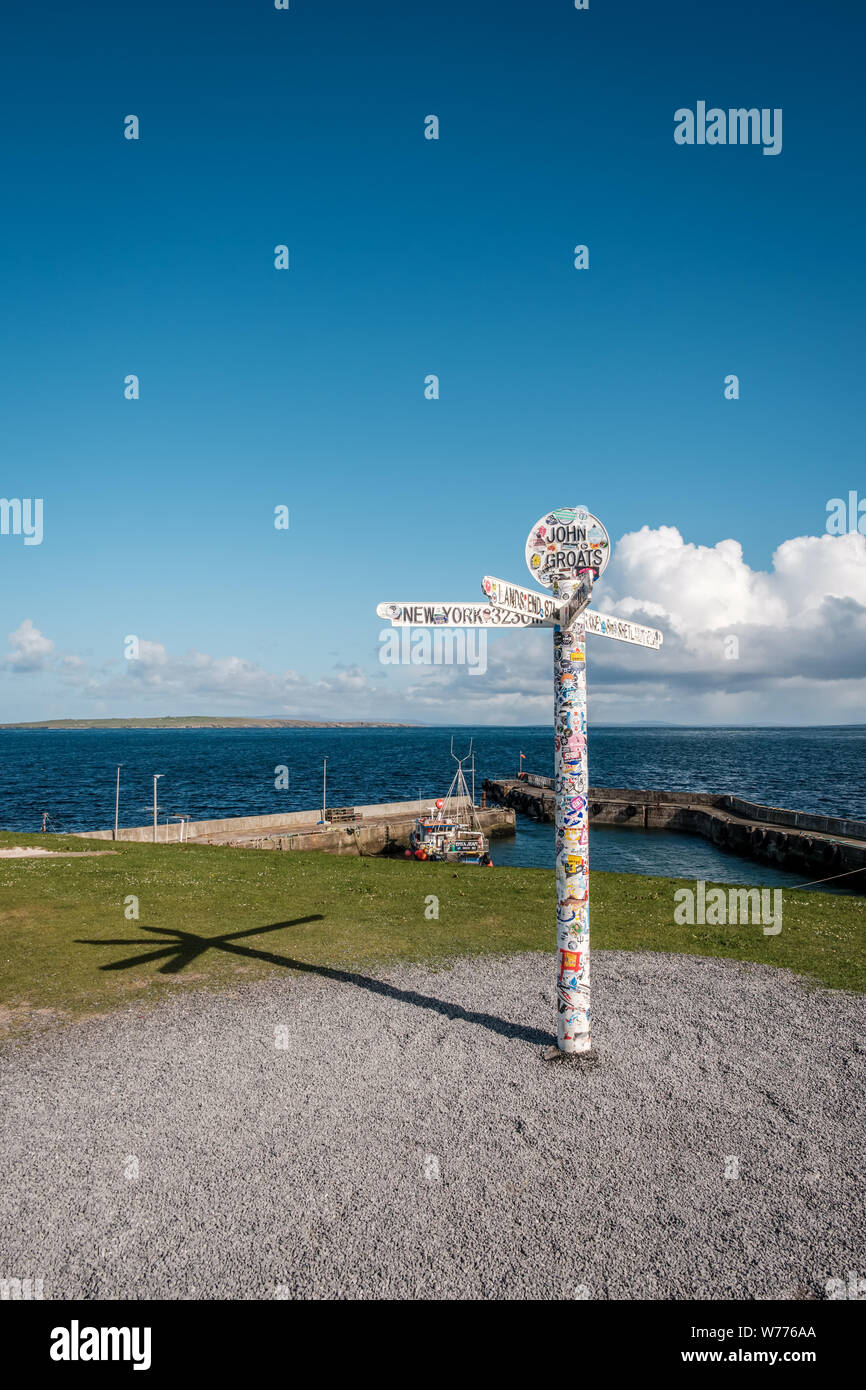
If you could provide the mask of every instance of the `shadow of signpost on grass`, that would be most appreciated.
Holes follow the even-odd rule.
[[[209,950],[213,949],[275,965],[302,973],[309,973],[368,990],[372,993],[430,1010],[450,1019],[460,1019],[486,1028],[503,1036],[542,1045],[551,1043],[552,1035],[536,1028],[514,1023],[410,990],[403,989],[372,977],[323,965],[319,965],[237,944],[240,939],[325,920],[322,914],[315,915],[210,937],[191,932],[142,924],[141,929],[167,939],[170,943],[156,949],[158,943],[147,938],[126,939],[77,939],[77,943],[97,946],[148,945],[148,951],[99,967],[104,972],[120,971],[162,960],[158,974],[177,974]]]
[[[163,928],[142,924],[142,929],[170,939],[173,943],[161,949],[152,949],[158,944],[145,939],[125,939],[79,940],[78,944],[103,945],[126,945],[147,944],[151,949],[145,953],[101,966],[101,971],[118,971],[168,958],[158,971],[162,974],[176,974],[209,950],[214,949],[287,965],[283,958],[234,944],[241,938],[324,920],[320,913],[306,917],[212,937],[175,929]]]

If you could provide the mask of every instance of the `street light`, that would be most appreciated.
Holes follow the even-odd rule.
[[[153,843],[157,844],[157,782],[164,774],[155,774],[153,778]]]

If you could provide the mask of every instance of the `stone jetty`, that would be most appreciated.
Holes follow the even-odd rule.
[[[769,863],[813,879],[839,878],[839,885],[866,892],[866,822],[766,807],[728,794],[604,788],[590,788],[588,796],[590,825],[661,829],[703,836],[722,849],[756,861]],[[554,820],[553,781],[531,774],[522,778],[486,779],[482,786],[489,802],[510,808],[537,821]]]
[[[420,810],[428,810],[430,802],[410,801],[328,809],[328,824],[321,824],[322,813],[319,809],[273,815],[240,817],[187,823],[183,836],[184,843],[278,850],[319,850],[336,854],[365,855],[385,855],[401,853],[408,847],[410,834]],[[481,829],[489,838],[515,834],[515,810],[503,806],[475,810]],[[152,843],[153,826],[120,828],[117,840]],[[158,844],[177,843],[181,840],[181,827],[177,822],[157,826]],[[112,829],[78,833],[83,839],[114,840]]]

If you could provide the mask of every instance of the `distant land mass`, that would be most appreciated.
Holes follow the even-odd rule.
[[[50,720],[22,723],[0,724],[0,729],[50,729],[63,730],[86,729],[163,729],[167,728],[186,729],[202,728],[213,729],[272,728],[417,728],[421,725],[392,721],[335,721],[240,717],[181,716],[160,717]]]

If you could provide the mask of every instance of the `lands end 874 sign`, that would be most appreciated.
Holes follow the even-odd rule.
[[[583,506],[558,509],[541,518],[532,529],[526,542],[526,562],[533,579],[557,593],[562,582],[576,582],[588,569],[594,571],[596,578],[604,571],[610,556],[610,542],[608,534],[602,523]]]

